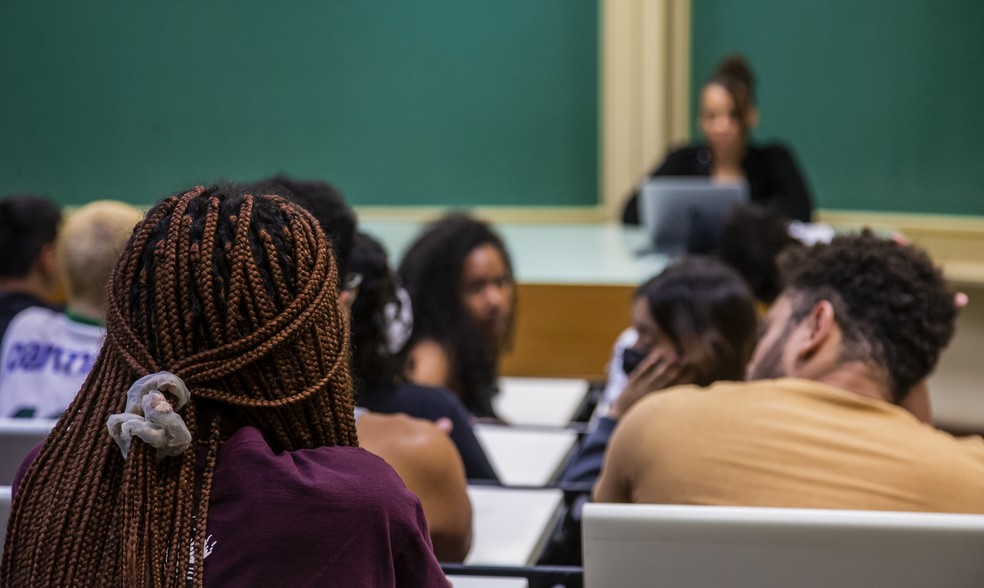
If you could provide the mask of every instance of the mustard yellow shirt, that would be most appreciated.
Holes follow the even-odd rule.
[[[624,502],[984,513],[984,440],[977,436],[957,438],[924,424],[900,407],[812,381],[781,379],[739,383],[720,383],[707,388],[681,387],[654,394],[638,403],[622,420],[614,434],[595,493],[597,501]]]

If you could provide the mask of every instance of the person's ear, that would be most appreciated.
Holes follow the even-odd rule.
[[[58,271],[57,254],[53,243],[49,243],[41,247],[35,260],[35,264],[38,270],[43,277],[48,278],[55,275]]]
[[[821,300],[811,310],[801,323],[801,330],[799,338],[799,346],[796,353],[796,360],[799,362],[807,360],[817,354],[829,341],[837,326],[835,312],[831,303],[826,300]]]
[[[63,278],[59,264],[55,244],[50,243],[43,246],[39,251],[34,263],[34,269],[44,285],[44,287],[50,291],[49,296],[64,296],[63,287]]]
[[[352,291],[348,290],[342,290],[338,296],[339,300],[344,308],[350,313],[354,304],[355,298]]]

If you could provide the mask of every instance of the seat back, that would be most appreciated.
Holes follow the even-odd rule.
[[[627,588],[647,586],[690,587],[720,586],[769,588],[795,586],[804,588],[836,586],[842,588],[888,586],[895,588],[984,586],[984,515],[974,515],[735,507],[604,504],[585,504],[583,528],[585,587],[617,586]]]
[[[22,419],[0,418],[0,485],[7,486],[11,485],[17,469],[27,454],[47,437],[57,421],[44,419]]]

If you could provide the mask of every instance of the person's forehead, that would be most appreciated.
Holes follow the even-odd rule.
[[[507,272],[507,268],[503,254],[494,244],[488,243],[484,243],[469,251],[462,268],[462,273],[466,275],[482,272],[491,272],[500,273]]]

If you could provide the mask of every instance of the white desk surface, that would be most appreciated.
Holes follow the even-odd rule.
[[[513,489],[494,486],[469,486],[468,492],[473,508],[473,536],[471,549],[464,563],[470,565],[533,566],[556,523],[563,501],[563,492],[559,489]]]
[[[528,588],[529,584],[527,578],[505,577],[475,576],[470,576],[448,575],[447,578],[451,581],[453,588]]]
[[[577,440],[577,431],[566,429],[525,429],[520,427],[485,424],[481,423],[474,427],[475,432],[502,484],[509,486],[544,486],[554,481],[576,448]]]
[[[580,379],[501,377],[499,381],[499,393],[492,399],[496,414],[506,422],[512,425],[526,425],[560,427],[566,427],[574,419],[586,396],[589,388],[588,381]]]
[[[599,285],[622,285],[635,286],[660,272],[666,264],[667,257],[651,253],[641,256],[636,253],[646,247],[647,239],[642,229],[613,223],[556,224],[538,223],[501,223],[495,225],[512,257],[517,281],[523,283]],[[418,236],[425,223],[391,220],[369,219],[360,224],[360,229],[379,239],[385,245],[391,263],[396,267],[411,242]]]

